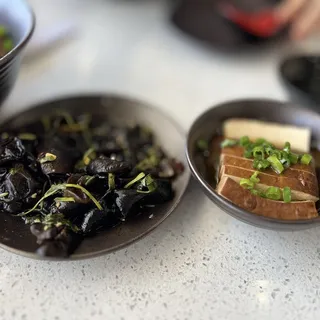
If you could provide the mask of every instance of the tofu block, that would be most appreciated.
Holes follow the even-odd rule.
[[[265,191],[269,187],[278,187],[282,190],[285,186],[291,188],[292,198],[294,200],[309,200],[314,202],[318,201],[318,195],[319,193],[316,176],[314,179],[308,180],[294,178],[281,175],[272,175],[260,172],[258,177],[261,181],[255,185],[256,190]],[[228,177],[230,178],[239,184],[241,179],[244,178],[249,179],[255,171],[254,169],[246,169],[234,166],[227,165],[223,165],[221,168],[220,175],[221,179]]]
[[[249,119],[232,118],[224,122],[223,129],[223,136],[232,139],[239,139],[244,136],[248,136],[252,140],[263,138],[272,143],[281,149],[287,141],[291,143],[292,150],[303,153],[310,153],[311,135],[311,130],[308,128],[304,128],[295,126],[265,122],[257,120]]]
[[[221,158],[228,155],[228,156],[237,157],[242,159],[246,159],[246,158],[243,157],[244,152],[244,148],[240,146],[234,146],[236,147],[231,147],[223,148],[221,151]],[[315,171],[314,162],[311,162],[311,164],[307,165],[302,164],[298,163],[294,165],[287,169],[285,170],[297,170],[307,172],[311,174],[316,175]],[[248,159],[246,160],[253,162],[253,159]]]
[[[318,213],[316,209],[315,202],[311,201],[302,201],[286,203],[279,201],[275,201],[259,197],[252,194],[249,190],[245,189],[229,177],[224,176],[220,181],[217,187],[217,192],[222,196],[241,208],[253,213],[266,217],[284,220],[294,220],[309,219],[317,217]]]

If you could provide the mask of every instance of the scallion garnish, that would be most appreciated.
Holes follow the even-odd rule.
[[[250,190],[253,195],[258,196],[260,195],[260,192],[259,191],[255,189],[252,189]]]
[[[42,164],[48,162],[52,162],[56,160],[57,158],[57,156],[51,153],[45,153],[39,160],[40,163]]]
[[[75,202],[75,199],[72,197],[58,197],[53,200],[56,202]]]
[[[254,146],[252,153],[254,158],[257,159],[257,158],[260,159],[264,159],[265,156],[264,149],[262,146],[256,146],[255,148]]]
[[[32,212],[32,211],[36,210],[37,207],[42,204],[44,200],[68,188],[74,188],[79,189],[89,197],[99,210],[103,209],[99,202],[98,201],[88,190],[81,186],[77,184],[73,184],[66,183],[62,184],[53,184],[47,191],[32,208],[22,213],[18,214],[18,216],[25,216]]]
[[[250,159],[254,158],[253,159],[253,168],[259,170],[263,170],[268,168],[271,166],[274,171],[278,174],[280,174],[286,169],[293,165],[297,164],[299,162],[308,166],[312,160],[312,156],[309,154],[304,154],[300,156],[291,152],[291,144],[288,142],[286,142],[282,150],[277,149],[271,144],[262,138],[258,139],[254,142],[250,142],[249,138],[246,135],[237,141],[229,139],[224,140],[221,145],[222,148],[227,147],[231,147],[237,145],[243,146],[244,150],[243,157]]]
[[[283,150],[284,151],[289,154],[290,154],[291,150],[291,146],[289,142],[286,142],[284,147]]]
[[[260,138],[255,141],[255,145],[258,146],[263,144],[267,142],[264,138]]]
[[[270,187],[266,190],[265,195],[268,199],[275,200],[280,200],[282,196],[280,188],[276,187]]]
[[[286,203],[290,203],[291,201],[291,189],[289,187],[285,187],[284,189],[283,187],[283,201]]]
[[[275,149],[272,145],[268,144],[265,146],[265,152],[267,156],[268,154],[268,156],[272,154]]]
[[[75,232],[79,232],[79,228],[75,225],[70,222],[70,220],[66,219],[63,214],[59,213],[53,214],[51,213],[46,215],[42,218],[38,217],[37,219],[44,225],[44,230],[47,230],[53,227],[54,226],[58,227],[63,225],[68,227]],[[33,223],[37,222],[35,221],[31,222]]]
[[[32,141],[37,139],[37,136],[35,134],[29,133],[22,133],[18,135],[18,138],[22,140],[28,140]]]
[[[9,51],[13,49],[13,41],[10,39],[8,38],[3,41],[3,46],[6,51]]]
[[[243,188],[251,190],[251,191],[254,190],[255,184],[259,183],[260,181],[259,177],[258,179],[259,172],[257,171],[248,179],[244,178],[240,180],[240,184]]]
[[[246,189],[253,189],[255,184],[254,182],[249,179],[242,178],[240,181],[240,186],[241,186]]]
[[[253,167],[258,170],[267,169],[271,165],[269,161],[265,159],[260,159],[262,160],[256,159],[254,159],[253,163]]]
[[[249,150],[245,150],[244,155],[244,157],[250,159],[248,158],[252,158],[252,149],[247,149]]]
[[[302,155],[302,156],[300,160],[301,163],[305,165],[309,165],[312,160],[312,156],[309,154],[306,154]]]
[[[289,159],[291,164],[296,164],[298,163],[298,159],[299,159],[298,155],[294,154],[295,153],[290,153],[289,155]]]
[[[203,139],[199,139],[198,141],[197,139],[197,147],[200,151],[204,151],[208,150],[209,146],[208,147],[208,143],[207,141]]]
[[[257,170],[250,178],[251,181],[255,184],[260,182],[260,179],[258,177],[259,173]]]
[[[109,190],[114,190],[115,188],[115,175],[113,173],[109,173],[108,176],[108,182]]]
[[[238,144],[237,140],[227,139],[225,139],[221,144],[221,148],[232,147]]]
[[[138,189],[137,192],[140,193],[150,193],[154,192],[157,188],[157,184],[155,180],[154,180],[150,174],[146,176],[141,180],[141,183],[142,187],[148,189],[146,190],[142,190]]]
[[[1,25],[0,26],[0,37],[3,37],[7,35],[7,30],[5,26]]]
[[[143,173],[138,174],[134,179],[127,183],[124,187],[125,189],[129,188],[136,183],[145,177],[145,173],[141,172]]]
[[[92,160],[96,158],[97,157],[96,155],[95,148],[92,147],[88,149],[84,154],[82,160],[85,165],[89,165],[91,161]]]
[[[240,137],[239,144],[244,147],[250,144],[250,141],[248,136],[245,136],[241,138]]]
[[[266,159],[270,162],[271,166],[275,172],[279,174],[283,172],[284,170],[284,168],[282,164],[275,154],[270,156]]]

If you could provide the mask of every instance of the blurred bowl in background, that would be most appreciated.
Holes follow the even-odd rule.
[[[286,28],[279,25],[274,13],[274,9],[281,0],[209,0],[205,1],[181,0],[177,2],[171,19],[173,24],[184,33],[203,42],[208,43],[216,48],[238,53],[240,49],[249,50],[267,46],[273,47],[275,43],[281,42],[285,42],[287,38]]]
[[[298,54],[286,57],[282,60],[278,68],[280,78],[288,91],[292,100],[315,109],[319,112],[320,96],[320,55],[312,55]]]
[[[33,33],[35,26],[35,17],[33,12],[25,0],[0,0],[0,24],[6,27],[13,42],[13,49],[3,56],[0,60],[0,106],[10,93],[14,85],[20,68],[21,58],[21,53],[29,41]]]

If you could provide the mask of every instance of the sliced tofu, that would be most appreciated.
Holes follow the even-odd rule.
[[[266,199],[253,195],[250,191],[243,188],[236,182],[229,177],[223,176],[217,187],[217,192],[222,196],[241,208],[261,216],[284,220],[292,220],[309,219],[317,217],[318,213],[316,209],[315,202],[311,201],[303,201],[287,203]]]
[[[244,136],[248,136],[252,140],[263,138],[280,148],[284,146],[285,142],[290,141],[292,149],[298,152],[306,153],[310,152],[311,135],[311,131],[309,128],[305,128],[288,125],[278,124],[249,119],[232,118],[224,122],[223,129],[223,136],[232,139],[239,139]]]
[[[296,169],[295,167],[288,168],[280,175],[289,178],[297,179],[301,181],[307,181],[311,183],[317,184],[316,181],[316,177],[315,172],[311,172],[303,170],[300,170],[299,166],[303,167],[307,167],[304,165],[297,165]],[[220,166],[226,165],[233,166],[249,170],[255,170],[253,167],[253,160],[244,158],[227,155],[221,155],[220,160]],[[261,172],[268,175],[275,176],[279,176],[275,171],[270,168],[266,169],[261,171]]]
[[[242,159],[246,159],[246,158],[243,158],[244,150],[244,148],[240,146],[234,146],[236,147],[231,147],[223,148],[221,151],[221,158],[222,158],[226,155],[227,155],[240,158]],[[313,161],[310,165],[298,164],[297,164],[290,166],[291,167],[285,170],[298,170],[310,173],[314,175],[315,175],[315,171],[314,164]],[[253,159],[248,159],[246,160],[253,162]]]
[[[287,187],[291,188],[292,198],[294,200],[303,200],[318,201],[318,197],[319,191],[316,177],[310,180],[300,180],[296,178],[287,177],[283,175],[275,175],[266,174],[260,171],[259,176],[260,181],[255,187],[256,189],[262,191],[266,191],[267,188],[272,186],[282,188]],[[220,171],[220,179],[226,178],[230,178],[239,184],[241,179],[244,178],[249,179],[255,171],[254,169],[246,169],[234,166],[226,165],[222,165]]]

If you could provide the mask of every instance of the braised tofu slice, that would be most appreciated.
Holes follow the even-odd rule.
[[[285,187],[289,187],[291,189],[292,199],[295,200],[303,200],[318,201],[318,197],[319,191],[316,177],[313,179],[306,180],[289,177],[282,175],[271,175],[260,171],[259,176],[260,182],[256,184],[255,188],[260,191],[266,191],[270,187],[278,187],[282,189]],[[249,179],[255,171],[254,169],[245,169],[240,167],[227,165],[222,165],[220,171],[220,180],[226,177],[230,178],[239,184],[242,178]]]
[[[223,148],[221,151],[221,160],[226,155],[240,158],[253,162],[253,159],[248,159],[243,157],[244,152],[244,148],[240,146],[233,146],[235,147],[231,147]],[[291,166],[285,171],[292,170],[298,170],[308,172],[314,174],[312,175],[316,175],[315,173],[315,169],[314,164],[312,161],[309,165],[302,164],[298,163]]]
[[[242,187],[235,181],[229,177],[223,176],[217,187],[217,192],[222,196],[241,208],[261,216],[284,220],[292,220],[309,219],[317,217],[318,215],[314,201],[301,201],[286,203],[279,201],[275,201],[259,197],[254,195],[248,190]]]
[[[250,159],[243,158],[226,155],[222,155],[220,158],[220,166],[226,165],[227,166],[233,166],[249,170],[255,170],[253,167],[253,161]],[[315,173],[303,170],[296,169],[288,167],[284,172],[280,175],[289,178],[297,179],[301,181],[306,181],[310,183],[316,183],[316,177]],[[275,171],[270,168],[268,168],[261,171],[264,174],[275,176],[279,176]],[[306,167],[308,167],[305,165],[300,165]]]

